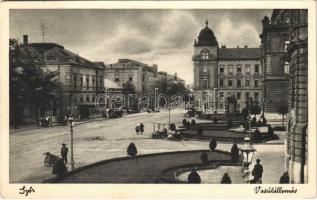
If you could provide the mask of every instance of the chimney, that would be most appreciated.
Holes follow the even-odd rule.
[[[244,45],[244,48],[248,48],[248,46],[246,45]]]
[[[23,44],[27,45],[28,43],[28,35],[23,35]]]

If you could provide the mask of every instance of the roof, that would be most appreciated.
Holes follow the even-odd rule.
[[[81,65],[87,67],[104,69],[103,67],[92,62],[70,51],[65,49],[63,46],[53,43],[32,43],[28,45],[32,48],[38,49],[41,53],[44,53],[45,61],[48,63],[69,63]]]
[[[109,79],[104,79],[104,87],[107,88],[117,89],[121,89],[123,87],[118,86],[120,85],[115,82]]]
[[[200,32],[198,38],[198,42],[195,41],[195,46],[218,46],[218,43],[216,38],[213,32],[208,26],[208,21],[206,21],[206,26]]]
[[[260,48],[220,48],[218,52],[218,59],[226,59],[230,60],[235,59],[233,60],[248,59],[260,59],[262,55],[262,49]]]

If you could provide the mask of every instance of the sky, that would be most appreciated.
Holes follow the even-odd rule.
[[[250,47],[259,47],[260,43],[259,35],[262,30],[262,26],[261,21],[264,16],[271,16],[272,10],[261,10],[257,9],[247,10],[212,10],[208,9],[186,10],[177,10],[173,9],[165,10],[161,9],[145,10],[140,9],[94,10],[10,10],[10,38],[15,38],[22,42],[22,35],[29,35],[29,43],[38,42],[42,42],[42,31],[41,24],[44,24],[44,41],[60,44],[69,50],[92,61],[102,61],[107,64],[114,63],[120,58],[127,58],[150,64],[158,64],[159,71],[165,71],[171,74],[177,73],[178,76],[186,81],[186,84],[192,84],[193,80],[193,68],[192,57],[194,48],[193,45],[201,29],[205,28],[205,21],[208,20],[208,25],[214,32],[219,45],[225,44],[227,48],[247,45]]]

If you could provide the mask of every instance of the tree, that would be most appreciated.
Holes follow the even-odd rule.
[[[217,145],[217,143],[215,139],[213,137],[210,141],[209,145],[209,149],[212,151],[214,151],[216,149]]]
[[[60,86],[56,78],[56,72],[52,72],[48,70],[43,70],[46,66],[43,60],[44,55],[35,48],[18,43],[18,41],[14,39],[9,39],[9,57],[10,79],[10,123],[17,127],[21,123],[23,116],[23,109],[26,107],[34,108],[36,111],[36,116],[38,123],[40,115],[44,113],[56,100],[55,93]]]
[[[278,109],[278,113],[282,115],[283,121],[283,125],[282,125],[284,128],[284,120],[285,116],[288,112],[288,106],[284,104],[283,104],[279,106]]]
[[[228,173],[226,173],[222,176],[221,183],[222,184],[231,184],[232,182],[230,176],[229,177]]]
[[[132,158],[134,158],[137,154],[137,149],[134,143],[130,143],[127,149],[127,154]]]

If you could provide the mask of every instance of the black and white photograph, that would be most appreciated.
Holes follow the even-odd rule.
[[[299,189],[290,185],[304,185],[316,183],[316,171],[310,170],[317,165],[309,159],[316,156],[316,152],[309,149],[310,141],[316,142],[308,123],[311,112],[309,101],[308,77],[317,77],[309,74],[309,55],[311,56],[308,40],[310,21],[308,8],[280,7],[274,8],[248,8],[230,9],[194,8],[119,8],[115,9],[95,8],[73,9],[49,8],[8,9],[8,44],[0,46],[8,49],[8,116],[8,172],[9,184],[19,184],[21,197],[29,197],[36,193],[36,184],[48,185],[81,184],[155,184],[159,187],[164,184],[211,184],[211,189],[215,185],[229,184],[250,185],[252,194],[265,193],[276,194],[281,193],[296,194]]]

